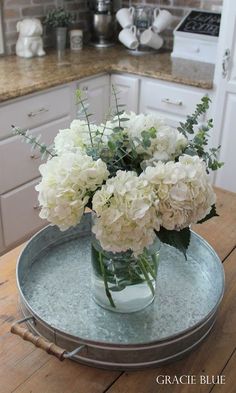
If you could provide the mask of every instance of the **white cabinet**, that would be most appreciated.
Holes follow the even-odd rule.
[[[67,128],[74,117],[75,109],[72,84],[68,84],[36,95],[32,95],[0,105],[0,116],[1,120],[0,131],[0,210],[1,214],[0,221],[0,254],[21,241],[46,224],[39,218],[39,214],[37,198],[37,193],[34,188],[40,175],[38,167],[42,162],[38,150],[31,151],[31,146],[21,142],[20,136],[14,136],[11,132],[11,123],[23,129],[30,129],[30,134],[35,135],[41,134],[41,141],[48,145],[52,143],[55,136],[60,129]]]
[[[65,86],[34,95],[30,95],[10,102],[5,104],[0,105],[0,140],[12,136],[11,129],[12,124],[23,129],[31,129],[48,123],[54,120],[68,116],[71,112],[72,108],[71,89],[70,85]]]
[[[224,162],[224,166],[216,172],[215,183],[218,186],[234,192],[236,192],[236,179],[235,175],[236,163],[236,132],[235,128],[236,120],[236,1],[224,0],[223,10],[220,33],[216,71],[215,75],[216,97],[214,104],[214,115],[213,113],[215,128],[215,144],[221,144],[219,160]]]
[[[109,100],[110,78],[108,75],[92,78],[79,82],[78,81],[77,87],[83,92],[83,96],[87,97],[89,106],[88,111],[91,115],[90,120],[98,124],[102,122],[107,118],[109,107]]]
[[[0,170],[0,194],[4,193],[39,176],[38,166],[42,163],[40,154],[36,149],[32,151],[30,145],[22,142],[21,138],[17,136],[10,138],[0,141],[0,168],[7,168],[7,170]],[[31,135],[36,136],[40,134],[41,136],[41,141],[47,145],[51,144],[59,129],[67,128],[71,120],[70,115],[69,114],[62,119],[56,120],[46,125],[37,128],[30,131]]]
[[[137,76],[131,76],[125,75],[115,74],[111,76],[111,80],[110,103],[110,107],[112,108],[113,112],[116,111],[115,104],[113,88],[117,91],[117,96],[119,103],[125,105],[124,109],[128,111],[132,111],[138,114],[139,106],[139,89],[140,81]]]
[[[184,121],[187,115],[192,113],[196,110],[196,105],[200,102],[202,98],[207,92],[199,88],[184,86],[173,83],[159,81],[149,78],[143,78],[141,82],[140,95],[140,106],[139,111],[145,113],[154,113],[165,119],[169,125],[174,127],[178,126],[180,121]]]
[[[3,235],[6,248],[18,242],[34,232],[47,223],[39,218],[38,202],[37,197],[37,193],[35,189],[36,184],[40,181],[37,179],[32,182],[28,183],[1,196],[1,205],[3,228]]]
[[[222,131],[221,144],[220,155],[219,159],[224,162],[224,166],[216,172],[216,177],[215,184],[218,186],[234,192],[236,192],[236,178],[235,174],[236,166],[236,157],[235,153],[236,147],[236,133],[235,129],[236,119],[236,88],[234,93],[227,92],[227,98],[225,98],[225,107],[224,112],[222,118]]]
[[[87,96],[90,104],[89,112],[94,114],[90,120],[101,122],[105,118],[109,108],[110,78],[107,74],[78,82],[68,84],[36,94],[29,95],[15,100],[9,101],[0,105],[0,213],[0,254],[31,235],[47,223],[40,219],[36,192],[34,188],[40,176],[38,166],[42,163],[39,152],[31,150],[31,146],[23,143],[18,136],[13,136],[11,129],[12,124],[23,129],[29,129],[32,135],[41,135],[41,141],[47,145],[51,144],[58,131],[69,127],[70,123],[76,116],[75,90],[78,86]]]

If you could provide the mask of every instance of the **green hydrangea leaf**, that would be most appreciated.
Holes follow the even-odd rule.
[[[214,205],[216,204],[212,205],[210,213],[203,218],[202,220],[198,221],[198,225],[199,224],[203,223],[213,217],[219,216],[216,211],[216,206]]]
[[[186,260],[187,258],[187,251],[190,241],[191,232],[189,228],[189,227],[183,229],[179,231],[173,230],[168,230],[162,227],[161,227],[160,231],[155,233],[162,242],[167,244],[176,248],[184,254],[185,258]]]

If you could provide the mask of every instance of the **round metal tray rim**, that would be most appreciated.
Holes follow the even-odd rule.
[[[145,368],[146,367],[158,366],[160,364],[166,364],[175,359],[178,359],[182,357],[198,346],[207,336],[210,332],[214,325],[216,319],[214,319],[209,328],[201,338],[185,349],[175,354],[161,359],[148,362],[134,363],[122,363],[107,362],[100,360],[96,360],[96,366],[103,368],[108,368],[106,367],[117,369],[115,370],[122,369],[120,370],[128,369],[132,370]],[[94,366],[94,360],[89,358],[82,357],[77,355],[75,355],[72,359],[81,363],[85,364],[89,366]],[[34,333],[39,334],[36,328],[27,322],[26,323],[27,325]],[[101,349],[106,349],[106,347],[101,347]],[[114,348],[112,349],[119,350],[119,348]],[[151,347],[147,349],[151,349]],[[93,347],[96,348],[96,346]],[[135,348],[137,350],[139,349]],[[130,349],[132,348],[127,348]]]
[[[78,342],[94,348],[113,350],[118,350],[123,349],[132,351],[133,349],[137,350],[150,349],[156,348],[156,344],[160,347],[168,344],[170,345],[177,341],[184,336],[187,338],[188,337],[208,323],[211,318],[215,316],[218,306],[215,306],[213,310],[208,314],[206,318],[197,324],[190,328],[185,330],[178,334],[170,336],[167,338],[156,340],[151,341],[147,343],[141,343],[123,344],[119,343],[111,344],[104,341],[103,343],[93,340],[89,340],[83,339],[77,336],[72,335],[51,325],[46,322],[34,312],[24,297],[24,296],[21,290],[21,296],[25,306],[32,315],[36,321],[38,320],[43,325],[54,332],[57,335],[71,339],[73,341]],[[22,309],[21,310],[22,314],[26,317]]]
[[[197,341],[184,350],[179,352],[174,355],[169,356],[161,359],[148,362],[134,363],[133,364],[133,365],[129,363],[117,363],[105,362],[100,360],[96,360],[96,364],[97,366],[112,367],[115,369],[137,369],[141,368],[161,365],[165,363],[171,362],[175,359],[181,358],[182,357],[187,353],[188,353],[199,345],[207,336],[210,332],[214,325],[215,321],[215,319],[205,334]],[[94,367],[93,360],[94,359],[85,358],[78,356],[76,356],[72,359],[77,360],[78,360],[83,363],[89,365],[93,365]]]
[[[199,238],[204,245],[212,251],[219,263],[221,267],[222,279],[222,290],[218,300],[215,306],[204,318],[199,321],[194,325],[184,330],[179,333],[174,334],[165,338],[151,341],[147,343],[135,343],[129,344],[115,343],[119,348],[128,349],[148,348],[158,343],[159,344],[163,343],[164,346],[168,342],[173,341],[185,335],[190,334],[199,327],[203,325],[215,314],[218,307],[222,299],[224,294],[225,280],[225,275],[221,260],[211,245],[207,243],[207,241],[195,232],[191,230],[191,234]],[[50,329],[53,329],[56,334],[61,334],[65,335],[74,341],[80,340],[81,343],[92,346],[96,347],[112,349],[114,344],[110,344],[106,342],[98,342],[94,340],[84,340],[77,336],[75,336],[60,330],[50,325],[46,322],[40,318],[38,314],[34,312],[32,308],[29,304],[24,295],[20,286],[19,279],[19,266],[21,258],[26,249],[30,244],[32,240],[36,238],[39,234],[52,225],[48,225],[36,233],[26,244],[22,250],[17,260],[16,269],[16,279],[18,290],[23,301],[25,305],[32,314],[36,320],[39,320],[42,324]],[[69,236],[64,232],[63,240],[70,236]]]

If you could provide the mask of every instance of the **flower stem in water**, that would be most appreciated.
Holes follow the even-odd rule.
[[[107,279],[106,273],[103,261],[102,253],[100,251],[99,254],[99,261],[103,278],[105,287],[105,291],[108,299],[110,303],[113,308],[117,308],[116,307],[111,294],[109,290]]]
[[[156,275],[154,270],[153,270],[151,265],[150,262],[151,261],[149,261],[144,257],[140,257],[141,260],[146,269],[151,275],[154,280],[156,279]]]
[[[140,258],[138,261],[139,266],[142,271],[142,272],[151,291],[153,296],[155,296],[155,291],[152,283],[149,277],[148,273],[144,264],[142,260]]]

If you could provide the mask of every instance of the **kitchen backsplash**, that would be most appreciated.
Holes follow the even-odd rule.
[[[17,21],[25,17],[37,17],[42,19],[47,13],[48,11],[56,6],[62,6],[74,14],[75,18],[75,28],[81,28],[86,32],[88,32],[88,24],[89,14],[87,6],[87,0],[3,0],[3,16],[6,48],[6,52],[10,54],[15,52],[15,45],[18,35],[16,31],[16,25]],[[140,1],[136,0],[132,1],[128,0],[123,0],[123,6],[140,5],[140,4],[153,7],[161,7],[169,10],[175,17],[174,22],[170,29],[166,30],[163,34],[165,41],[165,47],[171,50],[173,42],[173,29],[184,15],[192,8],[199,8],[211,10],[220,10],[224,0],[144,0]],[[44,37],[45,47],[52,46],[51,37],[45,33]]]

